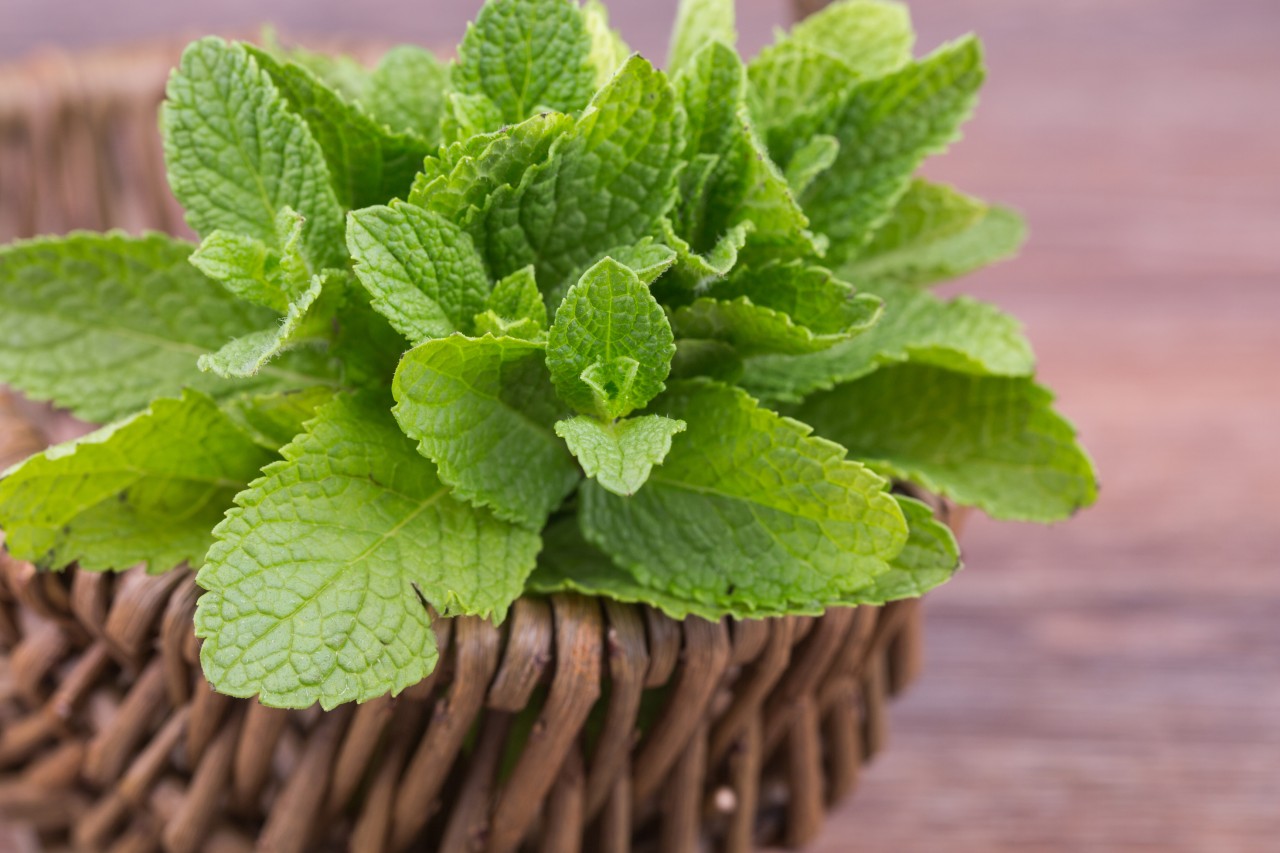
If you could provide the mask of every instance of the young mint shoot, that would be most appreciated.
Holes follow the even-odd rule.
[[[676,618],[803,614],[922,595],[959,569],[957,542],[924,504],[891,489],[900,483],[1009,520],[1060,521],[1096,499],[1096,475],[1070,424],[1054,411],[1018,322],[988,303],[936,295],[929,287],[1013,255],[1025,236],[1018,214],[915,176],[923,160],[946,149],[973,110],[984,73],[979,41],[966,36],[918,59],[906,7],[887,0],[837,1],[747,61],[737,53],[732,0],[682,0],[665,67],[630,50],[595,0],[489,0],[448,64],[413,46],[394,49],[372,70],[347,59],[207,38],[190,45],[170,79],[161,120],[169,182],[200,242],[117,232],[25,240],[0,248],[0,381],[105,427],[18,464],[0,479],[0,520],[10,552],[47,570],[197,569],[202,593],[194,621],[205,675],[217,691],[291,709],[395,695],[429,675],[438,660],[432,620],[463,614],[501,621],[519,596],[571,591],[653,606]]]

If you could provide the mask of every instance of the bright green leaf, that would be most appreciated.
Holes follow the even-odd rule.
[[[961,568],[959,546],[953,533],[946,525],[936,519],[931,508],[918,500],[896,494],[897,500],[907,522],[909,530],[908,540],[902,551],[891,562],[890,571],[876,577],[870,587],[865,587],[835,604],[856,605],[867,604],[878,605],[895,600],[918,597],[950,579]]]
[[[864,586],[886,571],[908,537],[901,510],[885,489],[886,482],[856,462],[847,460],[842,447],[809,435],[809,427],[761,408],[741,390],[701,380],[674,384],[656,406],[666,415],[688,421],[688,431],[674,443],[662,466],[653,470],[645,487],[630,498],[619,498],[588,481],[581,491],[580,517],[587,539],[610,555],[643,585],[745,617],[816,610],[821,602]]]
[[[835,137],[820,134],[813,137],[796,151],[788,163],[785,172],[786,181],[793,193],[798,196],[811,186],[816,179],[834,164],[839,152],[839,142]]]
[[[191,44],[184,53],[179,67],[170,78],[161,120],[170,187],[186,211],[187,221],[198,234],[207,235],[218,229],[257,238],[280,249],[276,225],[279,213],[287,206],[304,216],[303,253],[312,271],[344,265],[342,211],[331,185],[323,153],[304,120],[290,111],[287,100],[244,46],[209,37]]]
[[[709,43],[718,41],[731,48],[736,44],[735,7],[734,0],[680,0],[674,29],[671,38],[667,63],[669,73],[675,74],[688,64],[699,51]]]
[[[450,84],[448,69],[426,50],[412,45],[402,45],[389,50],[382,58],[370,78],[367,92],[363,101],[374,118],[393,130],[410,132],[434,146],[441,141],[440,125]]]
[[[73,563],[88,571],[124,570],[145,562],[153,572],[162,572],[184,563],[199,565],[212,541],[211,531],[237,494],[275,456],[225,415],[211,398],[197,392],[186,392],[180,400],[161,398],[145,411],[72,442],[51,448],[8,471],[0,484],[0,526],[5,530],[7,548],[16,556],[55,570]]]
[[[49,400],[90,422],[107,422],[141,410],[156,396],[177,395],[185,387],[220,396],[237,391],[293,385],[297,377],[269,368],[248,386],[199,372],[197,359],[222,347],[229,339],[268,326],[272,321],[272,311],[241,303],[188,264],[193,245],[156,234],[135,238],[116,233],[102,235],[81,233],[62,238],[40,238],[0,247],[0,378],[35,399]]]
[[[573,460],[554,431],[554,423],[567,414],[555,396],[544,362],[544,345],[511,338],[467,338],[457,335],[425,342],[406,354],[396,373],[393,389],[397,405],[394,412],[404,432],[419,443],[419,451],[438,465],[440,478],[455,489],[456,495],[477,505],[491,507],[496,515],[537,530],[577,484],[579,474]]]
[[[204,674],[219,692],[277,707],[303,708],[318,702],[325,708],[397,693],[421,680],[435,668],[437,653],[426,604],[445,614],[472,614],[502,618],[534,565],[539,538],[458,500],[401,433],[378,398],[341,397],[321,410],[304,435],[282,450],[284,457],[235,499],[237,505],[215,532],[217,540],[196,580],[204,589],[195,617]]]
[[[634,494],[646,481],[654,465],[659,465],[670,450],[672,437],[686,429],[684,422],[656,415],[646,415],[605,424],[587,415],[557,422],[555,432],[564,439],[588,476],[596,480],[601,487],[617,495],[628,496]]]
[[[726,300],[699,298],[689,305],[677,309],[672,316],[672,323],[679,337],[720,340],[730,344],[744,357],[775,354],[796,355],[823,351],[864,332],[874,324],[880,315],[881,302],[876,298],[859,295],[851,306],[860,313],[841,331],[820,333],[797,323],[786,313],[755,303],[747,296]]]
[[[582,12],[591,43],[590,61],[596,73],[595,84],[597,88],[605,85],[632,52],[618,32],[610,27],[607,9],[599,0],[586,0],[582,7]]]
[[[643,406],[662,391],[675,349],[671,329],[663,310],[634,271],[608,257],[590,268],[567,294],[550,329],[547,346],[547,365],[559,396],[577,411],[611,419],[622,417]]]
[[[490,289],[488,276],[470,238],[459,227],[438,214],[410,204],[395,202],[390,206],[371,207],[351,213],[348,218],[348,244],[355,263],[355,273],[370,295],[373,306],[412,343],[469,329],[473,316],[483,310]]]
[[[499,109],[506,123],[521,122],[537,111],[549,109],[567,113],[584,109],[595,88],[596,71],[592,61],[592,41],[577,3],[569,0],[491,0],[483,6],[458,48],[458,59],[453,68],[453,83],[461,93],[486,95]]]
[[[851,454],[885,474],[914,482],[963,504],[977,505],[995,518],[1049,522],[1064,519],[1096,499],[1096,478],[1091,462],[1077,443],[1074,428],[1051,408],[1052,395],[1028,378],[983,377],[959,373],[930,366],[907,364],[881,369],[863,379],[809,398],[795,413],[825,437],[843,444]]]

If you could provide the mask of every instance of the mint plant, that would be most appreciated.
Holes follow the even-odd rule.
[[[197,568],[202,593],[195,619],[204,672],[216,690],[280,707],[332,706],[405,690],[436,666],[433,619],[463,614],[501,620],[518,596],[568,590],[652,605],[677,618],[767,617],[920,596],[959,568],[956,541],[925,505],[890,487],[903,482],[1004,518],[1054,522],[1095,500],[1095,472],[1046,390],[1035,383],[1032,351],[1015,320],[971,298],[941,299],[928,288],[1015,253],[1024,232],[1016,213],[913,176],[923,160],[954,141],[984,79],[980,44],[968,36],[916,60],[906,8],[883,0],[838,1],[744,63],[735,51],[731,0],[684,0],[665,70],[627,49],[596,0],[490,0],[447,66],[416,47],[396,48],[372,71],[349,60],[207,38],[190,45],[170,80],[161,120],[170,182],[199,244],[159,235],[81,234],[16,242],[0,250],[0,380],[106,427],[18,464],[0,480],[0,518],[11,553],[47,569]]]

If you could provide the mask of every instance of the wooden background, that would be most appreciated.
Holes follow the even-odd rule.
[[[865,776],[862,791],[836,813],[812,851],[1280,851],[1280,291],[1280,4],[1274,0],[918,0],[912,4],[926,49],[972,28],[985,37],[992,77],[965,143],[927,170],[974,192],[1015,204],[1029,215],[1034,235],[1024,257],[955,287],[993,299],[1022,316],[1041,356],[1042,375],[1081,428],[1102,469],[1103,500],[1075,521],[1049,529],[975,521],[965,541],[968,570],[930,600],[926,676],[894,710],[893,744]],[[74,46],[184,31],[240,30],[273,18],[287,36],[334,32],[444,44],[455,42],[476,3],[421,0],[289,0],[155,3],[151,0],[2,0],[0,58],[17,56],[44,42]],[[614,16],[634,46],[659,57],[674,0],[613,0]],[[786,16],[786,2],[740,1],[744,48],[757,48]]]

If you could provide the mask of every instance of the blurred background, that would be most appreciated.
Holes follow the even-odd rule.
[[[1041,373],[1097,458],[1104,482],[1101,503],[1070,523],[1047,529],[974,520],[965,535],[967,570],[929,599],[926,676],[893,708],[893,745],[871,766],[856,797],[833,814],[814,851],[1267,851],[1280,849],[1280,377],[1280,2],[1273,0],[1109,0],[913,0],[922,51],[971,29],[984,36],[991,76],[964,142],[926,168],[932,176],[1024,210],[1033,230],[1023,257],[948,288],[990,298],[1022,317],[1041,357]],[[286,42],[334,36],[452,46],[480,1],[178,0],[2,0],[0,65],[51,47],[76,50],[180,35],[251,33],[271,21]],[[611,0],[613,19],[635,49],[660,59],[676,0]],[[741,47],[754,53],[792,13],[787,0],[739,0]]]

